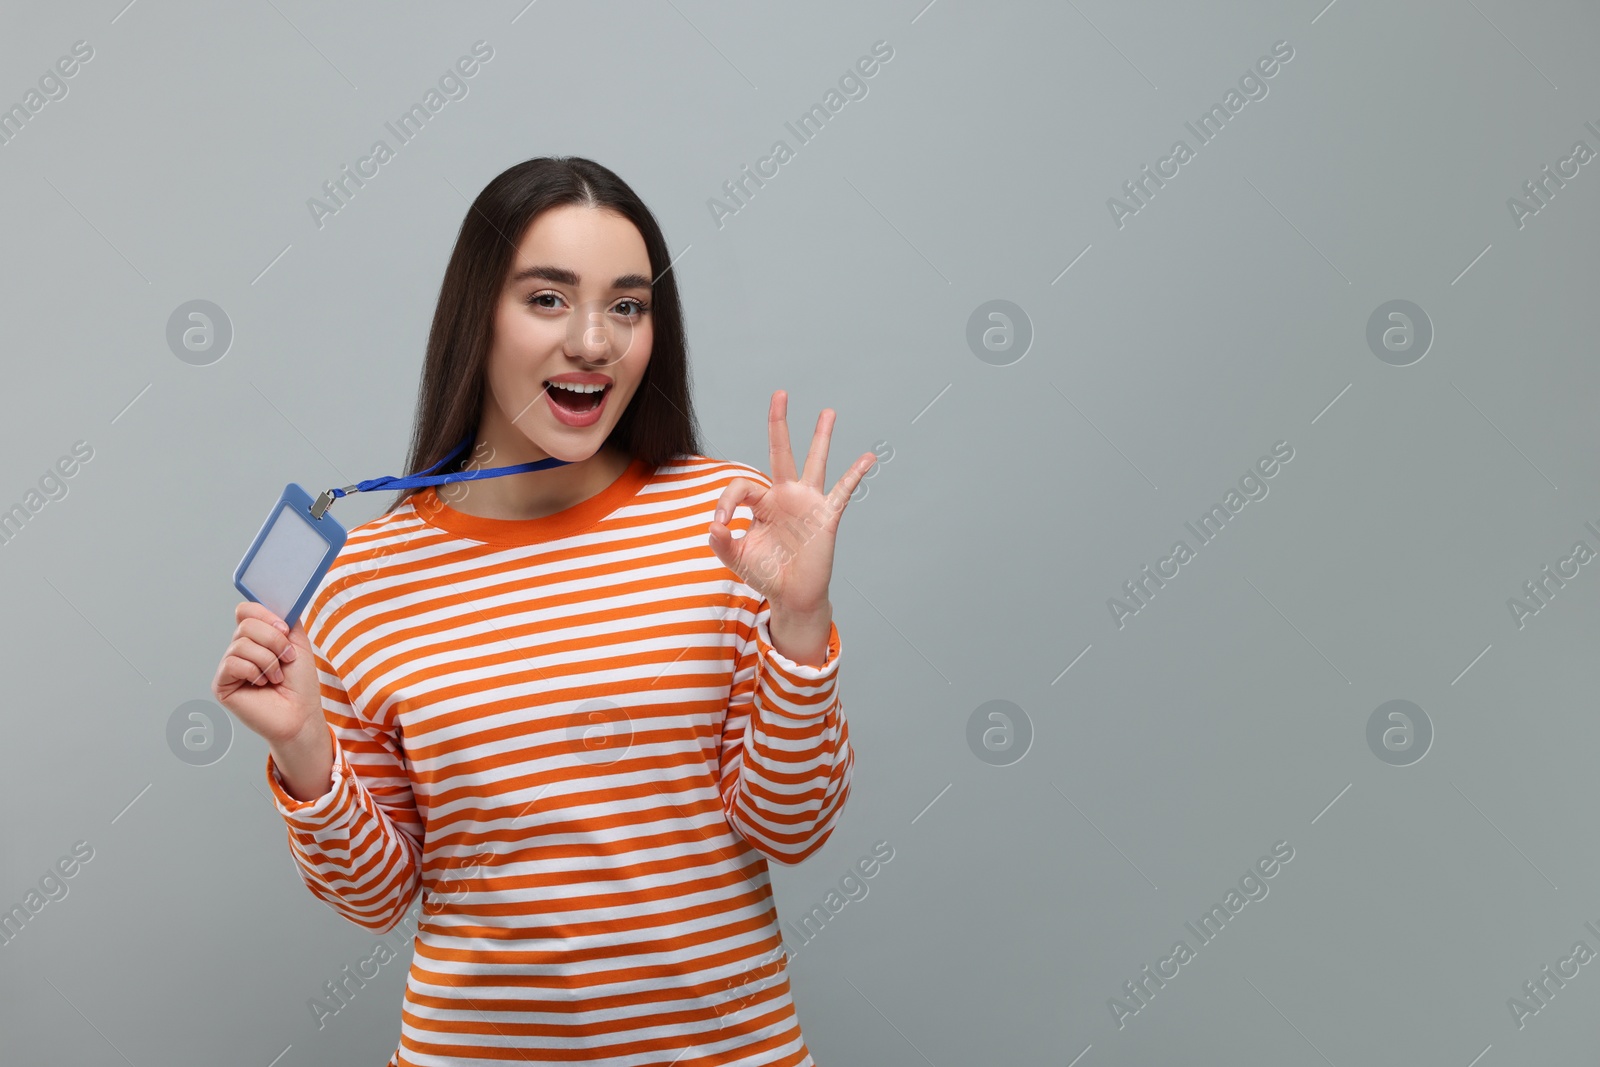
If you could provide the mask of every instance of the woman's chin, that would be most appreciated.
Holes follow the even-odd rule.
[[[585,430],[568,429],[568,433],[560,436],[573,438],[564,440],[539,441],[529,440],[538,448],[548,456],[570,464],[583,462],[593,458],[604,450],[605,435],[597,433],[589,440],[591,430],[595,430],[599,427],[592,427]]]

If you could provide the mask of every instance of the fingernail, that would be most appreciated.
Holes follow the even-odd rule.
[[[281,620],[275,620],[275,624],[280,631],[286,635],[290,632],[290,628],[286,623]]]
[[[282,670],[275,665],[269,673],[269,678],[276,684],[281,684],[283,680]]]
[[[295,646],[291,644],[286,649],[282,657],[285,662],[291,662],[297,657],[297,650]]]
[[[727,524],[727,514],[723,509],[719,508],[716,512],[716,521],[725,525]]]

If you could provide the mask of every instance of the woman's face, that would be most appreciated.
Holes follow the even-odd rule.
[[[524,234],[499,300],[487,370],[490,397],[509,422],[546,455],[575,463],[597,454],[640,385],[652,348],[651,269],[645,243],[631,221],[609,210],[565,204],[540,214]],[[589,392],[576,392],[550,384],[552,379],[574,381]]]

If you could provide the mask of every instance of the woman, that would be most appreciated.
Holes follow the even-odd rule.
[[[665,242],[651,213],[616,174],[585,158],[539,158],[512,167],[489,184],[468,211],[444,278],[426,353],[408,470],[433,466],[470,439],[477,468],[556,458],[562,466],[405,492],[386,513],[356,527],[294,628],[247,600],[212,687],[218,700],[270,744],[266,776],[304,884],[342,916],[378,934],[395,929],[421,892],[399,1044],[390,1065],[569,1061],[629,1065],[813,1064],[794,1013],[766,863],[798,863],[825,843],[849,794],[853,757],[838,689],[839,637],[827,597],[838,518],[875,455],[866,452],[825,496],[823,482],[834,412],[825,409],[797,479],[781,390],[769,406],[771,473],[702,455],[691,407],[681,311]]]

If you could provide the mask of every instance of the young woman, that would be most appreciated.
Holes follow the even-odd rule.
[[[702,455],[690,402],[684,329],[667,247],[653,215],[617,175],[586,158],[539,158],[514,166],[490,182],[468,212],[446,271],[428,343],[407,470],[432,466],[472,440],[474,470],[553,458],[564,466],[405,491],[385,514],[357,526],[294,628],[247,600],[212,686],[216,699],[270,743],[265,774],[304,884],[342,916],[378,934],[396,929],[421,892],[395,1065],[586,1062],[633,1066],[813,1065],[794,1012],[767,862],[799,863],[826,842],[849,794],[853,761],[838,685],[840,645],[828,595],[836,530],[847,500],[875,458],[864,453],[825,495],[823,485],[834,412],[825,409],[797,477],[781,390],[769,406],[770,472]],[[395,953],[381,940],[371,959],[329,987],[321,1011],[334,1012]]]

